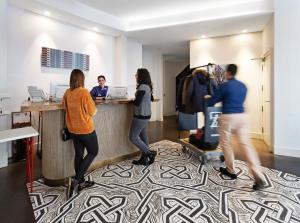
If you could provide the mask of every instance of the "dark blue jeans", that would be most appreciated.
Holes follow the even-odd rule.
[[[133,118],[131,125],[129,137],[130,141],[141,150],[144,154],[148,155],[150,154],[148,137],[147,132],[147,128],[149,120],[150,119],[143,119]]]
[[[72,137],[75,150],[75,160],[74,162],[75,170],[76,176],[75,174],[75,179],[81,182],[84,182],[84,175],[96,156],[97,156],[99,148],[98,143],[97,136],[95,131],[91,132],[93,133],[87,134],[71,134]],[[84,151],[85,147],[87,151],[87,155],[84,157]]]

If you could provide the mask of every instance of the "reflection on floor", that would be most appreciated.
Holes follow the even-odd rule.
[[[256,192],[251,189],[253,179],[249,176],[247,166],[241,161],[237,161],[238,180],[231,180],[219,174],[217,170],[222,164],[218,159],[203,165],[199,162],[199,157],[194,153],[185,154],[181,152],[181,145],[166,140],[152,144],[152,149],[158,151],[156,162],[148,167],[140,166],[133,166],[129,160],[112,165],[108,165],[89,174],[88,178],[94,180],[97,184],[92,188],[83,191],[67,201],[65,187],[55,187],[51,188],[44,185],[42,181],[36,181],[34,191],[30,196],[37,222],[168,222],[172,223],[183,222],[300,222],[300,177],[270,169],[264,167],[266,186],[262,191]]]

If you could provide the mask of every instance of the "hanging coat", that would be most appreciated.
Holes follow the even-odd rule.
[[[186,77],[183,85],[182,94],[182,109],[180,111],[184,113],[194,114],[192,101],[189,98],[189,89],[190,85],[192,82],[193,77],[194,76],[190,75]]]
[[[203,112],[205,109],[205,101],[204,96],[209,94],[211,96],[216,89],[216,85],[214,81],[208,77],[200,74],[197,75],[193,76],[193,77],[189,85],[188,92],[188,99],[192,105],[192,111],[195,112]]]

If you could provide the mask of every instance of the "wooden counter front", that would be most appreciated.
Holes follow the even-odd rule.
[[[137,154],[137,150],[129,140],[129,134],[130,126],[133,116],[133,104],[129,103],[131,100],[107,100],[96,102],[97,113],[93,118],[98,139],[99,147],[99,152],[92,164],[91,169],[94,169],[110,162],[124,159]],[[42,146],[42,175],[49,181],[56,181],[65,179],[67,177],[75,175],[74,168],[74,148],[72,140],[64,142],[61,138],[61,130],[63,129],[64,119],[64,112],[61,103],[50,102],[38,103],[33,103],[25,102],[22,107],[22,111],[43,111]]]

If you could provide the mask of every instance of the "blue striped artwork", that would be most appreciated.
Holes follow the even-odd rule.
[[[71,69],[80,69],[84,71],[89,71],[89,68],[90,56],[85,54],[77,53],[73,53],[73,52],[56,49],[49,48],[45,47],[42,47],[41,56],[41,66],[44,67],[50,68]]]

